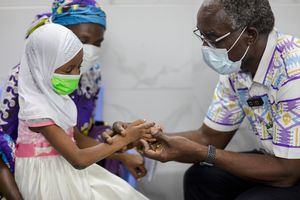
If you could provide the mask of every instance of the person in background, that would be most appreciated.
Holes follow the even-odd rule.
[[[105,126],[103,122],[96,122],[93,117],[97,111],[96,103],[100,91],[101,83],[101,70],[99,62],[100,47],[104,39],[104,35],[106,28],[106,14],[94,0],[78,0],[68,1],[56,0],[53,2],[52,13],[46,13],[38,15],[27,31],[26,38],[37,29],[50,21],[54,23],[60,24],[70,29],[80,40],[83,44],[84,55],[82,64],[82,74],[78,89],[70,95],[76,105],[78,111],[77,128],[84,135],[89,136],[100,141],[106,139],[101,135],[110,126]],[[17,137],[19,104],[18,99],[18,84],[19,64],[12,69],[8,79],[3,89],[0,105],[0,154],[2,159],[0,159],[0,184],[1,182],[0,193],[10,199],[21,199],[12,175],[14,171],[14,143]],[[134,178],[142,178],[146,173],[143,156],[136,154],[130,154],[126,153],[116,153],[110,156],[110,158],[102,160],[99,164],[115,174],[130,182],[134,187],[135,183]]]

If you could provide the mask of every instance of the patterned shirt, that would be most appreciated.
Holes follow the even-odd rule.
[[[240,72],[225,76],[221,76],[215,90],[214,96],[211,104],[208,110],[204,123],[211,128],[220,131],[232,131],[238,128],[242,122],[245,116],[249,121],[253,131],[260,140],[262,146],[265,151],[278,157],[290,159],[300,159],[300,77],[300,39],[289,35],[281,34],[275,30],[270,33],[265,51],[254,78],[248,73]],[[260,99],[261,103],[257,106],[252,106],[248,105],[250,98]]]

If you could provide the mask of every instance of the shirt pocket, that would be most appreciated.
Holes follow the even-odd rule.
[[[265,140],[272,139],[273,137],[273,116],[272,112],[271,108],[272,109],[268,94],[264,94],[260,96],[259,96],[262,100],[263,101],[263,105],[259,106],[251,107],[251,109],[253,112],[256,130],[260,137],[260,139]]]

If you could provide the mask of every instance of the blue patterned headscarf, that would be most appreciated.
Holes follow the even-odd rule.
[[[45,13],[37,15],[32,23],[29,28],[26,34],[26,38],[35,30],[39,27],[49,22],[49,18],[53,22],[64,26],[81,24],[84,23],[92,23],[100,25],[106,28],[106,15],[104,11],[100,7],[95,0],[54,0],[52,8],[52,13]]]
[[[105,29],[106,25],[106,15],[105,13],[100,7],[95,0],[54,0],[52,8],[52,21],[55,23],[65,26],[78,24],[85,23],[93,23],[98,24],[104,27]]]

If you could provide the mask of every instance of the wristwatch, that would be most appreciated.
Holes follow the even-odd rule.
[[[209,145],[208,147],[208,151],[206,159],[202,162],[200,162],[200,166],[201,165],[213,166],[214,164],[214,163],[216,156],[216,149],[213,145]]]

